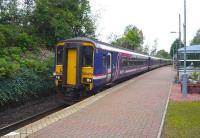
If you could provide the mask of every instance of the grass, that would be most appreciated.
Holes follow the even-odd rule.
[[[161,138],[199,138],[200,136],[200,102],[178,102],[170,101],[167,113],[163,130]]]

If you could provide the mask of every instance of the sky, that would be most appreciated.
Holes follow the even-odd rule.
[[[158,41],[158,50],[163,49],[169,52],[171,45],[176,38],[178,38],[178,33],[176,34],[169,33],[173,31],[179,32],[179,13],[181,14],[181,18],[182,22],[181,21],[182,33],[183,31],[184,10],[183,12],[184,4],[184,0],[90,0],[91,11],[93,15],[98,15],[96,23],[97,29],[98,39],[105,42],[110,42],[109,36],[112,34],[118,35],[122,35],[126,26],[130,24],[135,26],[142,30],[143,34],[145,38],[143,46],[147,44],[151,47],[154,43],[154,40],[157,39]],[[186,41],[188,46],[195,35],[197,30],[200,29],[200,10],[199,6],[200,4],[200,0],[187,0],[187,37]],[[182,34],[182,41],[183,39],[183,32]]]

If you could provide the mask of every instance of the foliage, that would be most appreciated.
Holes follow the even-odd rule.
[[[137,27],[132,25],[128,25],[125,29],[125,31],[122,37],[117,38],[116,40],[112,42],[112,44],[126,48],[130,49],[135,50],[139,49],[143,43],[144,37],[142,31],[137,28]]]
[[[197,80],[198,80],[198,77],[200,74],[199,72],[192,72],[190,76],[192,78],[190,79]]]
[[[143,51],[142,52],[147,55],[149,55],[149,45],[145,45],[143,48]]]
[[[47,71],[48,69],[47,64],[42,62],[38,61],[40,59],[36,60],[31,59],[27,59],[23,61],[22,64],[36,72],[41,73],[43,73]]]
[[[4,44],[0,47],[11,47],[15,46],[16,40],[17,35],[18,37],[19,28],[15,26],[11,25],[1,25],[0,23],[0,32],[4,38],[3,37],[4,41]]]
[[[161,50],[160,50],[156,53],[156,57],[165,58],[170,59],[171,58],[169,53],[163,49]]]
[[[56,43],[55,42],[59,40],[77,36],[90,36],[94,37],[94,29],[95,31],[94,23],[91,17],[90,16],[90,9],[89,2],[86,0],[80,0],[82,1],[74,0],[62,0],[55,3],[55,1],[49,0],[36,0],[36,6],[35,10],[33,14],[34,21],[30,23],[32,23],[35,29],[35,33],[39,36],[44,40],[48,46],[52,46]]]
[[[158,39],[155,39],[154,41],[154,45],[153,45],[151,50],[150,53],[151,56],[156,56],[157,49],[158,43]]]
[[[0,32],[0,47],[4,47],[6,44],[6,39],[4,35]]]
[[[20,13],[18,9],[19,1],[17,0],[1,0],[0,3],[1,10],[0,11],[0,24],[6,24],[19,25],[20,23]]]
[[[0,36],[2,36],[2,39],[0,39],[0,46],[5,44],[5,46],[15,46],[26,47],[32,47],[36,45],[39,46],[47,45],[48,47],[52,48],[58,40],[79,36],[95,37],[95,27],[94,20],[91,15],[89,1],[87,0],[62,0],[58,1],[48,0],[1,0],[0,3]],[[5,43],[3,38],[6,38]]]
[[[13,63],[11,64],[3,58],[0,58],[0,78],[13,77],[15,75],[17,71],[20,67],[20,65],[16,63]]]
[[[170,55],[172,58],[174,53],[174,56],[177,52],[177,50],[180,46],[180,42],[179,39],[176,39],[172,44],[170,50]],[[181,48],[185,46],[184,45],[181,41]]]
[[[28,49],[34,48],[35,44],[33,38],[29,35],[28,34],[23,32],[24,33],[20,33],[16,38],[16,46],[23,48],[30,48]]]
[[[37,54],[32,51],[28,51],[24,52],[22,48],[18,47],[10,47],[8,48],[1,48],[0,51],[0,102],[0,106],[10,105],[11,103],[15,104],[15,103],[19,104],[24,102],[35,97],[37,97],[43,94],[50,94],[48,90],[53,90],[54,85],[53,84],[52,72],[53,70],[53,54],[47,54],[49,55],[45,58],[44,58],[40,55],[41,51],[37,51]],[[42,52],[44,51],[46,50],[42,50]]]
[[[0,78],[0,84],[1,82],[0,89],[0,106],[4,106],[10,104],[22,103],[28,100],[39,97],[40,96],[46,94],[44,95],[50,94],[52,89],[53,89],[53,80],[51,74],[51,69],[46,72],[45,74],[41,75],[38,74],[32,70],[28,68],[21,68],[20,70],[14,78],[9,78],[2,80]]]
[[[51,58],[46,60],[42,62],[37,59],[26,59],[21,61],[23,62],[20,63],[10,64],[4,59],[0,58],[0,106],[9,105],[7,104],[14,103],[21,103],[38,96],[45,94],[51,94],[49,90],[53,90],[54,85],[53,84],[53,78],[52,74],[53,66],[53,58],[51,57]]]
[[[200,102],[178,102],[170,101],[164,125],[164,127],[161,138],[186,138],[199,137],[200,135],[200,130],[199,132],[200,126]]]
[[[200,44],[200,28],[196,33],[196,34],[191,42],[191,45],[196,45]]]
[[[7,50],[9,54],[13,54],[20,55],[22,54],[22,49],[19,47],[12,47]]]

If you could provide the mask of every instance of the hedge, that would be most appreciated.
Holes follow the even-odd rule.
[[[39,74],[35,72],[31,69],[27,68],[22,68],[17,74],[14,78],[2,79],[0,79],[0,106],[10,105],[15,104],[20,104],[25,102],[31,99],[40,97],[40,96],[44,95],[48,95],[52,93],[54,88],[53,79],[51,73],[52,75],[52,70],[48,70],[48,72],[44,74]]]

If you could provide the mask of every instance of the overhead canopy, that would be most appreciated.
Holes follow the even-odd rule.
[[[200,45],[192,45],[190,46],[186,46],[186,53],[200,53]],[[183,48],[179,48],[178,51],[179,53],[183,53],[184,51],[184,46]]]

